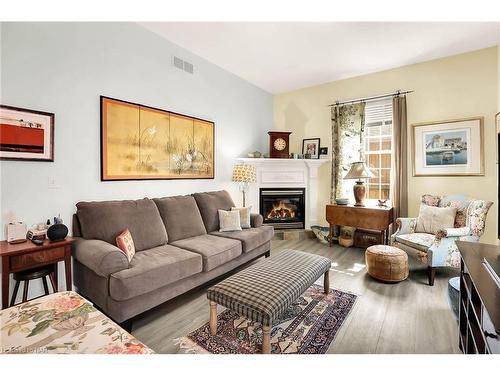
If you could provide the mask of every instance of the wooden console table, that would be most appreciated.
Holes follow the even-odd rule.
[[[39,246],[30,241],[17,244],[10,244],[6,241],[0,241],[0,255],[2,262],[2,309],[7,308],[9,299],[9,277],[10,273],[16,272],[52,264],[54,269],[54,279],[57,287],[58,261],[64,261],[65,265],[66,288],[69,292],[72,288],[71,271],[71,244],[75,241],[71,236],[61,241],[52,242],[46,239],[43,244]]]
[[[393,207],[383,207],[375,205],[369,205],[361,207],[352,205],[339,205],[333,204],[326,206],[326,219],[329,225],[330,246],[332,246],[333,238],[334,225],[349,226],[362,229],[376,230],[382,232],[385,243],[388,243],[389,233],[389,227],[394,221]]]

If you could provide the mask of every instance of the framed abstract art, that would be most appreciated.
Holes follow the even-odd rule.
[[[463,119],[439,121],[427,123],[414,124],[412,135],[413,157],[413,176],[477,176],[484,175],[483,123],[483,117],[476,117]]]
[[[51,113],[9,106],[0,105],[0,159],[7,160],[46,161],[54,162],[54,121],[55,115]]]
[[[152,107],[101,96],[101,181],[126,180],[183,179],[214,179],[214,160],[215,126],[213,122]]]

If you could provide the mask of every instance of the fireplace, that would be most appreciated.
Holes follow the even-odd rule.
[[[264,219],[264,224],[272,225],[276,229],[303,229],[305,226],[305,188],[260,188],[260,213]]]

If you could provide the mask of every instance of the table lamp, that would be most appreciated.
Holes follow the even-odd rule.
[[[353,187],[354,196],[356,201],[355,206],[364,206],[364,201],[366,189],[364,184],[363,179],[367,179],[371,178],[375,176],[366,165],[365,163],[360,161],[352,163],[349,171],[343,179],[359,179]]]
[[[255,166],[248,164],[236,164],[233,169],[232,181],[239,183],[239,188],[243,195],[243,206],[244,208],[246,203],[245,201],[245,197],[247,190],[248,192],[249,184],[250,183],[256,182],[256,170]]]

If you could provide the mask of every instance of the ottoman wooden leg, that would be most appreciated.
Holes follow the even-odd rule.
[[[212,335],[216,335],[217,333],[217,303],[211,301],[209,302],[210,310],[210,331]]]
[[[270,336],[271,330],[271,326],[262,325],[262,330],[263,335],[262,342],[262,354],[270,354],[271,352]]]
[[[329,271],[328,269],[324,274],[324,293],[327,294],[329,293],[330,288]]]

